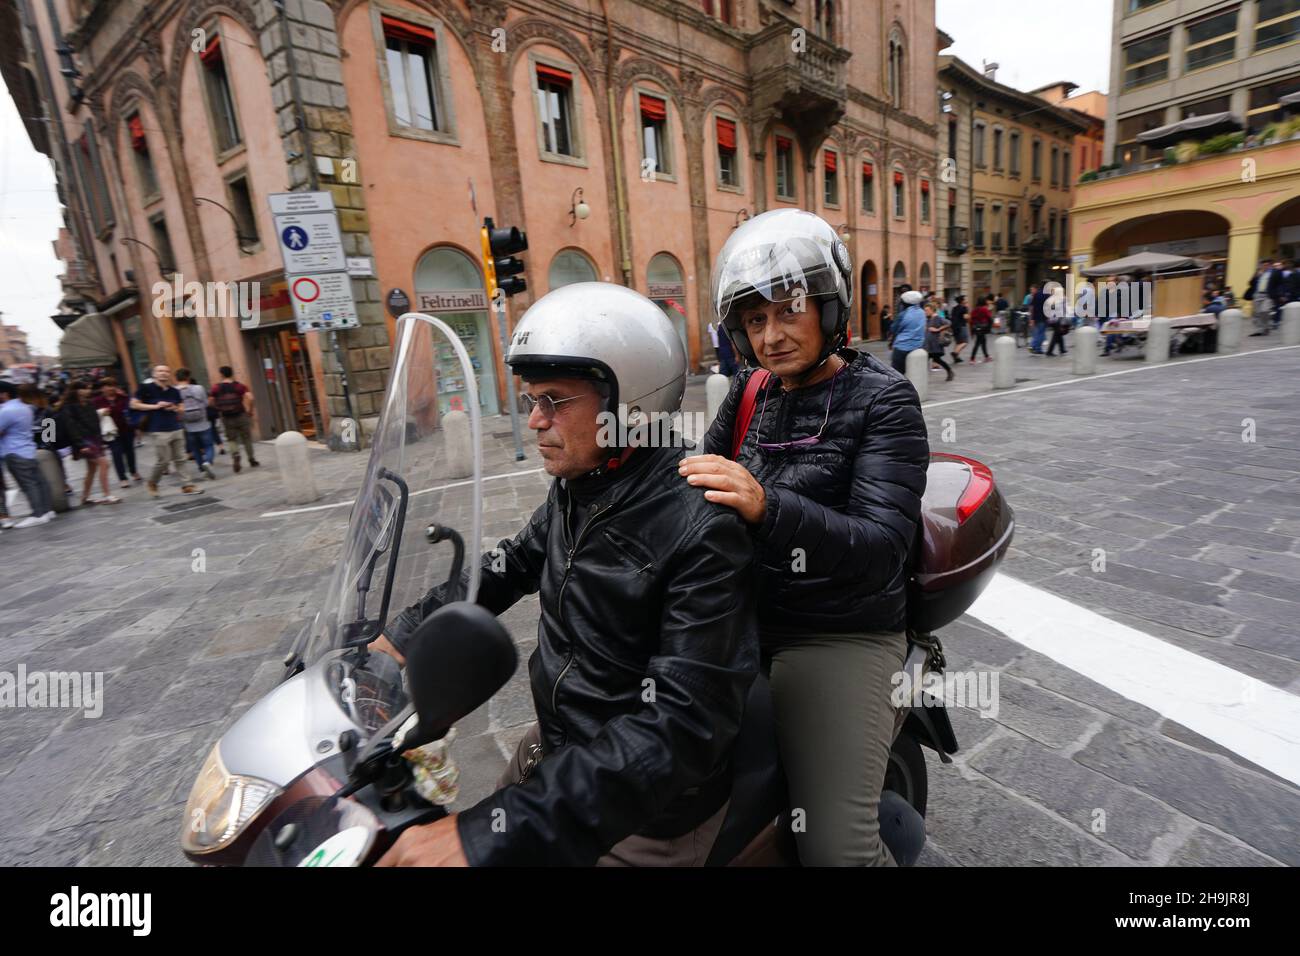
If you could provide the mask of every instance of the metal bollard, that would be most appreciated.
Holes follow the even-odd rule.
[[[473,451],[469,416],[465,411],[453,410],[443,416],[444,451],[446,456],[446,477],[454,479],[470,477],[473,473]]]
[[[922,347],[908,353],[905,360],[906,376],[913,385],[921,402],[926,401],[928,394],[930,357]]]
[[[1074,331],[1074,340],[1072,352],[1073,360],[1072,374],[1081,375],[1088,375],[1095,374],[1097,366],[1098,356],[1097,346],[1100,332],[1094,327],[1089,325],[1082,325]]]
[[[65,480],[60,464],[57,453],[48,449],[38,449],[36,453],[36,460],[49,492],[53,510],[57,513],[62,513],[67,511],[69,507],[65,490]]]
[[[1170,319],[1166,317],[1152,317],[1146,336],[1144,355],[1144,360],[1149,364],[1160,364],[1168,362],[1170,357],[1171,334]]]
[[[1226,309],[1219,313],[1217,324],[1217,348],[1219,352],[1231,352],[1236,351],[1240,348],[1244,315],[1240,309]]]
[[[1283,346],[1291,346],[1300,345],[1300,302],[1292,302],[1282,307],[1281,336]]]
[[[274,441],[281,477],[286,493],[286,499],[289,504],[304,504],[316,500],[320,497],[316,487],[310,461],[310,454],[305,437],[297,431],[284,431]]]
[[[1016,385],[1015,369],[1016,353],[1016,345],[1015,338],[1010,335],[998,336],[994,343],[994,357],[993,386],[994,390],[1012,388]]]
[[[731,387],[731,382],[728,377],[719,373],[713,373],[706,378],[706,412],[707,426],[712,424],[722,403],[725,399]]]

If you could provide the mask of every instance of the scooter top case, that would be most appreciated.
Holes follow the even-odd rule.
[[[952,622],[972,605],[994,574],[1009,547],[1014,533],[1014,513],[996,485],[990,468],[977,460],[949,453],[932,453],[911,575],[908,586],[908,628],[913,631],[928,634]]]

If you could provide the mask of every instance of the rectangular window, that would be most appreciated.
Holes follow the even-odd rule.
[[[930,184],[929,180],[923,179],[920,182],[920,198],[921,218],[922,224],[929,224],[931,215]]]
[[[566,156],[577,156],[572,134],[572,74],[567,71],[538,63],[536,70],[538,111],[542,128],[543,152]]]
[[[1181,118],[1185,119],[1191,116],[1205,116],[1229,111],[1231,107],[1230,96],[1221,96],[1185,105],[1181,110]],[[1294,86],[1296,81],[1292,80],[1288,83]]]
[[[1185,64],[1185,72],[1207,67],[1233,58],[1235,54],[1238,8],[1193,21],[1187,25]]]
[[[862,169],[862,204],[863,212],[875,214],[874,189],[874,168],[872,163],[864,161]]]
[[[701,0],[701,7],[704,13],[712,17],[716,17],[726,24],[733,24],[732,5],[732,0]]]
[[[1002,246],[1001,221],[1001,206],[996,204],[992,207],[990,220],[991,242],[991,249],[994,251],[1000,251]]]
[[[1019,178],[1021,170],[1021,135],[1018,131],[1014,130],[1010,132],[1009,141],[1009,167],[1010,175]]]
[[[231,210],[234,216],[237,233],[237,243],[241,248],[253,245],[259,241],[256,220],[249,182],[246,174],[232,179],[227,182],[231,204]]]
[[[976,204],[974,208],[973,239],[973,243],[976,248],[983,248],[985,244],[984,231],[984,206],[980,204]]]
[[[1031,144],[1031,178],[1035,181],[1041,181],[1042,177],[1041,162],[1042,145],[1040,140],[1034,139]]]
[[[1300,40],[1300,0],[1258,0],[1254,50],[1257,52]]]
[[[948,120],[948,157],[955,161],[957,157],[957,143],[958,125],[955,119]]]
[[[905,196],[905,187],[904,174],[896,171],[893,178],[894,194],[894,217],[901,219],[905,218],[905,211],[906,207]]]
[[[1253,132],[1272,122],[1282,120],[1285,114],[1279,103],[1280,97],[1296,90],[1297,82],[1294,77],[1269,84],[1254,87],[1250,89],[1247,117],[1247,124]]]
[[[1058,186],[1060,181],[1060,150],[1058,146],[1054,144],[1051,146],[1050,163],[1050,186]]]
[[[829,206],[838,205],[838,162],[837,153],[832,150],[824,150],[824,203]]]
[[[1138,148],[1137,137],[1139,133],[1158,128],[1164,124],[1164,109],[1158,109],[1149,112],[1119,120],[1117,126],[1115,161],[1127,167],[1162,154],[1162,151],[1153,150],[1149,147]]]
[[[1003,129],[995,128],[993,132],[993,169],[1000,172],[1003,168]]]
[[[156,174],[149,151],[147,140],[138,111],[127,118],[127,125],[131,148],[142,198],[147,200],[157,195],[159,190]]]
[[[1069,216],[1068,212],[1062,211],[1060,218],[1060,234],[1059,234],[1061,249],[1069,249],[1069,234],[1068,230]]]
[[[985,124],[981,123],[976,123],[974,127],[973,136],[973,163],[978,168],[984,168],[986,164],[985,155]]]
[[[719,178],[720,184],[735,187],[740,186],[737,158],[736,122],[717,116],[715,125],[717,142]]]
[[[240,144],[242,139],[237,120],[232,93],[224,61],[224,52],[221,45],[221,36],[213,37],[200,56],[204,84],[218,152],[223,153]]]
[[[164,217],[160,214],[149,220],[152,243],[157,252],[162,274],[167,275],[177,271],[176,263]]]
[[[96,138],[91,120],[87,119],[84,124],[84,134],[78,141],[77,161],[81,180],[89,202],[92,219],[96,233],[101,232],[114,225],[115,219],[113,209],[108,191],[107,182],[102,166]]]
[[[395,119],[399,125],[433,132],[442,129],[435,57],[436,35],[433,29],[386,16],[380,17],[384,34],[389,88]]]
[[[955,188],[950,187],[948,191],[948,224],[950,229],[957,226],[957,192]],[[950,246],[953,241],[950,240]]]
[[[1017,249],[1018,245],[1018,211],[1017,207],[1009,207],[1007,214],[1007,244],[1008,250],[1013,251]]]
[[[667,104],[664,99],[646,94],[639,94],[639,103],[641,122],[643,158],[646,162],[645,167],[660,173],[671,174],[670,151],[667,134]]]
[[[1127,90],[1167,78],[1169,65],[1170,31],[1135,42],[1124,47],[1124,74],[1123,87]]]
[[[1129,0],[1129,12],[1134,13],[1146,8],[1165,1],[1163,0]]]
[[[1071,150],[1066,149],[1063,153],[1062,168],[1062,184],[1064,189],[1069,191],[1073,174],[1071,163],[1072,159]]]
[[[779,135],[775,137],[776,151],[776,164],[775,168],[777,196],[784,199],[795,199],[794,188],[794,166],[793,143],[791,139]]]

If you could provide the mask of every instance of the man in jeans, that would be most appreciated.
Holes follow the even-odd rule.
[[[158,365],[153,370],[153,381],[142,385],[129,404],[133,410],[149,413],[144,416],[142,428],[155,452],[155,464],[146,485],[151,496],[158,497],[158,482],[170,462],[174,464],[178,475],[183,482],[182,493],[188,495],[204,493],[188,477],[187,456],[184,434],[179,417],[182,401],[181,393],[173,384],[171,368],[165,365]]]
[[[35,458],[36,449],[33,437],[33,414],[31,408],[18,397],[19,386],[9,381],[0,381],[0,457],[29,502],[31,515],[16,524],[17,529],[48,523],[54,516],[50,493]]]
[[[260,464],[254,456],[251,435],[251,416],[253,404],[251,390],[245,385],[234,380],[232,367],[222,366],[219,370],[222,380],[211,389],[211,402],[222,416],[226,442],[230,445],[234,472],[241,472],[240,443],[247,451],[250,465],[257,468]]]

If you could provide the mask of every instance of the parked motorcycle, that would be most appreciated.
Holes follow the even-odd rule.
[[[501,623],[476,604],[483,533],[483,487],[478,386],[471,359],[450,326],[431,316],[408,312],[398,322],[394,365],[364,479],[354,503],[345,542],[323,604],[286,659],[286,678],[235,721],[207,755],[189,797],[181,833],[182,850],[195,863],[228,866],[352,866],[374,864],[406,828],[443,818],[457,791],[457,772],[448,750],[455,726],[507,683],[518,663],[513,642]],[[960,616],[984,588],[1008,548],[1014,528],[1012,514],[985,466],[966,457],[932,455],[910,591],[906,669],[918,679],[945,666],[936,630]],[[709,864],[795,863],[766,680],[756,679],[732,758],[733,795]],[[928,790],[924,746],[948,763],[958,746],[942,700],[928,694],[899,708],[881,805],[882,836],[900,863],[913,862],[923,846]],[[368,648],[392,613],[414,602],[439,581],[453,598],[424,620],[407,645],[406,666]]]

